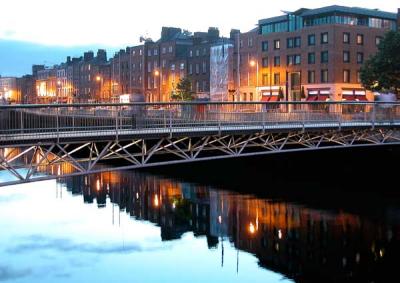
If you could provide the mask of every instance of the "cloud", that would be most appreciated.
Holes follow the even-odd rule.
[[[13,280],[20,278],[25,277],[31,274],[32,273],[30,269],[25,269],[17,270],[12,268],[8,266],[1,266],[0,264],[0,281],[4,281]]]
[[[128,253],[139,252],[145,252],[158,250],[167,248],[164,245],[160,246],[144,247],[138,244],[132,243],[125,243],[124,245],[105,242],[97,244],[87,243],[75,243],[68,239],[64,238],[49,238],[39,235],[33,235],[24,239],[21,244],[17,244],[16,246],[8,248],[6,251],[12,254],[19,254],[42,250],[51,250],[65,253],[74,252],[78,252],[98,254]]]

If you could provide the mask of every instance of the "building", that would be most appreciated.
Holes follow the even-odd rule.
[[[20,103],[21,101],[21,97],[18,91],[17,90],[17,78],[15,77],[0,77],[0,103]]]
[[[138,46],[128,47],[117,52],[111,60],[112,97],[117,101],[119,96],[130,94],[136,97],[141,96],[148,102],[164,101],[171,101],[171,95],[176,91],[177,84],[181,78],[185,77],[189,78],[192,84],[192,90],[199,97],[208,97],[210,90],[210,48],[222,40],[219,35],[218,28],[211,28],[206,32],[197,32],[193,34],[175,27],[162,27],[160,40],[154,41],[149,38],[142,38],[143,44]]]
[[[58,103],[57,96],[57,72],[56,68],[52,67],[48,67],[37,71],[36,88],[37,102],[46,104],[47,103]]]
[[[330,6],[316,9],[307,9],[303,8],[293,12],[287,12],[281,16],[259,20],[257,28],[245,33],[235,33],[230,36],[235,43],[235,95],[233,99],[237,101],[276,101],[280,100],[295,101],[306,100],[310,101],[343,100],[373,100],[373,94],[364,90],[360,83],[360,69],[362,65],[369,57],[377,52],[377,47],[387,31],[396,29],[398,18],[397,14],[376,10],[338,6]]]
[[[20,103],[25,104],[35,104],[36,102],[36,92],[35,83],[36,81],[33,75],[25,75],[20,78],[17,78],[17,91],[20,98]]]

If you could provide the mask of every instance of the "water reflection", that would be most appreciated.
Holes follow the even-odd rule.
[[[253,254],[257,258],[259,267],[277,272],[298,282],[342,282],[346,281],[375,282],[384,282],[396,273],[393,266],[397,265],[397,255],[399,251],[400,229],[397,208],[385,208],[384,213],[377,218],[360,214],[313,209],[304,205],[231,193],[207,187],[135,172],[108,173],[70,178],[60,181],[74,195],[83,195],[84,203],[97,203],[98,208],[105,208],[108,204],[112,206],[112,214],[110,220],[114,226],[119,224],[121,213],[125,212],[135,219],[149,221],[160,227],[162,241],[181,239],[188,232],[192,232],[196,237],[205,236],[208,248],[213,250],[221,245],[220,263],[223,267],[225,258],[224,247],[230,243],[235,249]],[[237,255],[235,268],[240,269],[240,261]]]

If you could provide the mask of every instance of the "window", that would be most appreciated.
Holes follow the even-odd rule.
[[[162,47],[162,54],[165,54],[166,52],[166,48],[164,47]]]
[[[141,49],[140,48],[139,53],[140,56],[143,55],[143,50]]]
[[[262,57],[262,67],[268,67],[268,57],[264,57],[263,59]]]
[[[296,65],[300,65],[301,63],[301,55],[294,55],[294,64]]]
[[[361,72],[359,71],[357,71],[357,83],[361,83]]]
[[[295,39],[291,38],[288,38],[287,41],[287,48],[293,48],[294,46],[294,41],[293,40]]]
[[[288,38],[287,41],[287,48],[296,48],[301,47],[301,38],[299,37],[295,37],[291,38]]]
[[[348,51],[343,51],[343,62],[346,63],[350,63],[350,52]]]
[[[162,61],[162,68],[165,68],[166,64],[166,60],[164,58]]]
[[[204,80],[202,84],[203,84],[202,89],[203,87],[203,91],[207,91],[207,81]]]
[[[359,64],[363,64],[364,60],[364,53],[360,52],[358,52],[357,55],[357,63]]]
[[[200,50],[198,48],[196,51],[196,55],[197,57],[200,56]]]
[[[315,83],[315,71],[308,71],[308,83],[312,84]]]
[[[241,39],[239,44],[241,49],[243,46],[243,40],[242,41]]]
[[[149,48],[148,53],[148,57],[151,57],[152,53],[152,52]]]
[[[200,70],[200,68],[199,64],[196,64],[195,67],[196,74],[199,74]]]
[[[280,65],[280,56],[275,56],[274,59],[274,65],[275,67],[279,67]]]
[[[350,83],[350,70],[344,70],[343,73],[343,82],[346,83]]]
[[[321,63],[328,63],[329,59],[327,58],[329,58],[328,53],[328,51],[322,51],[321,54]]]
[[[327,83],[328,81],[328,70],[324,69],[326,70],[321,70],[321,83]]]
[[[287,64],[288,66],[295,65],[300,65],[301,61],[301,59],[300,55],[288,55],[287,58]]]
[[[269,84],[268,78],[268,74],[262,74],[262,85],[264,85],[264,86]]]
[[[148,62],[148,64],[147,71],[150,72],[151,72],[152,66],[151,62]]]
[[[300,48],[301,46],[301,37],[296,37],[294,41],[294,44],[296,48]]]
[[[364,36],[361,34],[357,34],[357,41],[356,41],[358,45],[363,45],[364,43]]]
[[[308,64],[315,64],[315,54],[313,51],[312,53],[308,53]]]
[[[158,55],[158,49],[154,49],[153,53],[155,57],[156,56]]]
[[[280,83],[280,73],[274,73],[274,85],[279,85]]]
[[[308,45],[310,46],[314,46],[316,43],[316,39],[315,34],[310,34],[312,35],[308,35]]]
[[[157,68],[158,66],[158,62],[156,61],[154,61],[154,68]]]
[[[193,65],[191,64],[189,64],[189,75],[192,75],[193,73]]]
[[[193,50],[190,50],[189,53],[189,57],[193,57]]]
[[[206,73],[207,71],[207,63],[205,62],[204,61],[202,67],[203,73]]]
[[[180,70],[184,70],[185,68],[185,64],[184,63],[180,63]]]
[[[251,47],[253,46],[253,38],[249,37],[251,38],[248,38],[248,46]]]
[[[175,71],[175,64],[171,64],[171,71]]]
[[[132,51],[132,56],[135,56],[136,54],[135,50]]]
[[[262,51],[264,52],[268,51],[268,41],[263,41],[262,44]]]
[[[379,36],[378,35],[375,39],[375,42],[376,46],[379,46],[383,38]]]
[[[172,53],[173,48],[171,47],[173,46],[169,46],[168,48],[168,52],[171,53]]]
[[[203,55],[206,55],[207,53],[207,52],[206,48],[203,48]]]
[[[274,40],[274,48],[275,50],[279,50],[280,48],[280,40]]]
[[[328,42],[328,34],[327,32],[325,33],[321,33],[321,44],[327,44]]]
[[[343,33],[343,43],[349,44],[350,42],[350,33]]]

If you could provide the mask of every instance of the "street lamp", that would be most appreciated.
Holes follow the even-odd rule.
[[[61,91],[61,85],[63,83],[59,80],[58,79],[57,84],[58,88],[57,86],[56,97],[56,101],[57,105],[59,103],[59,99],[57,98],[59,98],[59,94]]]
[[[257,95],[257,90],[259,83],[259,78],[258,80],[259,74],[259,65],[258,60],[252,60],[249,62],[250,66],[254,68],[256,65],[256,93]]]
[[[160,72],[159,70],[155,70],[154,72],[154,76],[157,77],[158,77],[158,102],[161,102],[161,77]]]
[[[99,97],[102,103],[103,101],[102,92],[103,78],[101,76],[97,75],[96,78],[97,83],[100,83],[98,88],[99,92]]]

